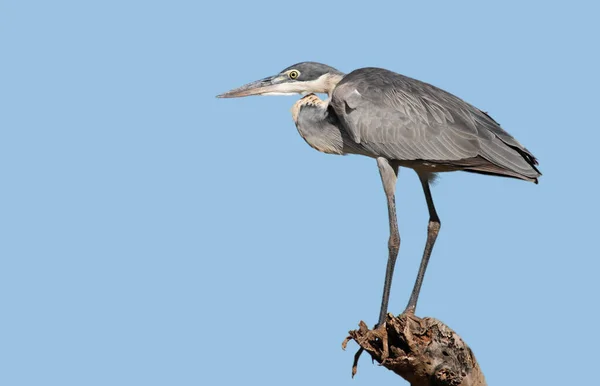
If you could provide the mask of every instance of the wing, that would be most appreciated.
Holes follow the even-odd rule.
[[[350,137],[373,155],[399,160],[423,160],[447,162],[459,165],[459,161],[481,157],[499,167],[532,178],[539,175],[534,166],[536,161],[532,154],[485,113],[455,96],[434,86],[387,70],[375,68],[363,68],[346,75],[333,91],[330,105]]]

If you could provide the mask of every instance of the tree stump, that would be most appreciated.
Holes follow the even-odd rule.
[[[375,361],[404,378],[413,386],[486,386],[485,378],[471,350],[456,333],[442,322],[433,318],[420,318],[410,314],[402,314],[396,317],[388,313],[386,323],[371,331],[365,323],[361,321],[358,330],[351,331],[342,346],[345,350],[348,341],[353,340],[361,347],[355,355],[352,371],[352,376],[356,374],[358,359],[363,351],[367,351]]]

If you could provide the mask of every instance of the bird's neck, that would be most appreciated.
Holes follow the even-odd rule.
[[[327,93],[330,99],[334,89],[341,80],[343,78],[343,74],[335,74],[327,73],[314,80],[310,81],[304,82],[303,88],[305,88],[306,93]]]
[[[328,73],[330,74],[326,74],[319,78],[321,87],[322,87],[321,91],[316,91],[318,92],[327,93],[329,98],[331,98],[332,93],[334,89],[337,85],[342,79],[344,75],[342,74],[334,74]]]
[[[296,102],[291,110],[294,122],[297,122],[298,114],[302,106],[308,104],[326,109],[329,101],[324,101],[318,98],[314,93],[325,93],[328,95],[328,99],[331,99],[332,93],[334,89],[344,76],[343,74],[326,74],[313,81],[309,88],[310,93]]]

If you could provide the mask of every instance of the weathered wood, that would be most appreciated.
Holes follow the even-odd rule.
[[[356,373],[358,360],[363,350],[368,352],[372,358],[383,366],[399,375],[406,380],[413,386],[486,386],[485,378],[471,350],[456,333],[442,322],[433,318],[420,318],[410,314],[403,314],[396,317],[388,313],[386,323],[373,330],[369,329],[365,323],[361,321],[358,330],[350,331],[350,335],[343,343],[344,350],[350,340],[356,341],[360,348],[355,357],[351,375]]]

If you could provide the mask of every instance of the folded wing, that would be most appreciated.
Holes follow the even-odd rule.
[[[541,174],[535,167],[537,162],[532,154],[485,113],[455,96],[434,86],[387,70],[375,68],[364,68],[346,75],[334,90],[330,103],[331,108],[350,137],[373,155],[398,160],[421,160],[450,165],[477,172],[505,175],[534,181]]]

